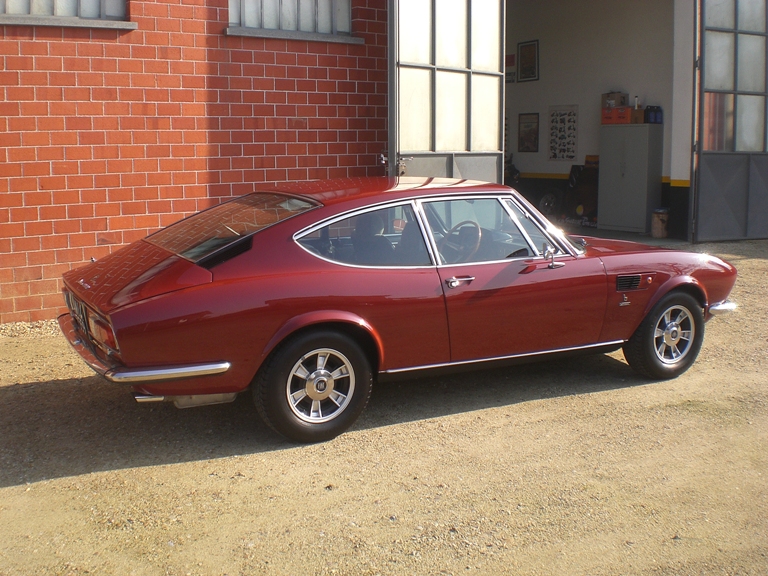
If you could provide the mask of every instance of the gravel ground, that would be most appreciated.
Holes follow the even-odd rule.
[[[700,358],[689,372],[672,381],[649,382],[634,375],[620,353],[378,386],[366,413],[351,431],[328,443],[301,447],[282,440],[260,423],[247,395],[228,405],[179,410],[169,405],[136,405],[126,390],[95,377],[69,348],[53,322],[0,325],[0,574],[192,574],[573,574],[768,575],[768,241],[700,245],[693,248],[724,256],[741,272],[732,298],[741,305],[738,313],[710,322]]]

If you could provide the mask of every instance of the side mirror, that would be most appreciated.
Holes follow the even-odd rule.
[[[550,260],[548,267],[552,269],[561,267],[565,265],[563,262],[555,262],[555,256],[557,252],[555,248],[550,244],[545,242],[542,246],[543,258]]]

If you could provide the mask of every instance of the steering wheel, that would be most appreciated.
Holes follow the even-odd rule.
[[[457,258],[450,263],[455,263],[466,262],[476,253],[480,246],[482,234],[482,230],[479,224],[475,221],[465,220],[453,226],[437,244],[438,250],[447,262],[448,258],[443,253],[443,248],[447,247],[456,252]],[[474,226],[477,231],[476,239],[473,240],[471,244],[466,243],[462,243],[458,234],[459,230],[466,225]],[[455,236],[455,241],[451,238]]]

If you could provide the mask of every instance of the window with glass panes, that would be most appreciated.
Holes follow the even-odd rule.
[[[401,0],[398,13],[399,21],[399,148],[401,152],[485,152],[501,150],[499,109],[502,98],[502,47],[499,31],[502,24],[503,7],[499,0]]]
[[[351,31],[351,0],[229,0],[229,25],[245,28],[291,32],[300,32],[339,35],[349,35]]]
[[[0,0],[0,15],[14,16],[71,17],[93,20],[125,20],[127,0]]]
[[[768,92],[766,85],[767,41],[768,33],[766,0],[703,0],[702,13],[704,30],[703,45],[703,107],[702,146],[704,151],[743,152],[768,152],[766,123],[768,116],[766,109]]]

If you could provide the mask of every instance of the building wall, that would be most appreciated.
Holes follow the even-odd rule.
[[[599,154],[599,130],[601,122],[601,94],[612,91],[628,92],[631,102],[636,94],[641,104],[662,106],[664,113],[664,176],[669,177],[671,169],[671,149],[673,106],[673,80],[674,0],[633,0],[618,2],[614,0],[593,0],[574,2],[567,0],[544,0],[535,2],[510,0],[507,7],[507,54],[516,54],[518,42],[539,40],[539,80],[506,84],[506,108],[508,127],[509,152],[513,153],[515,166],[525,174],[546,175],[567,175],[572,164],[584,164],[584,156]],[[549,161],[548,156],[548,129],[547,118],[549,106],[578,105],[578,144],[576,161]],[[539,152],[518,152],[517,139],[519,113],[540,113]],[[691,110],[690,104],[682,112],[690,122]]]
[[[387,143],[387,61],[386,0],[352,0],[353,34],[366,40],[362,45],[224,36],[228,23],[227,0],[128,0],[129,19],[139,24],[136,31],[0,25],[0,323],[52,318],[63,309],[60,275],[93,257],[97,259],[178,219],[231,196],[252,191],[254,182],[280,181],[384,174],[376,159]]]

